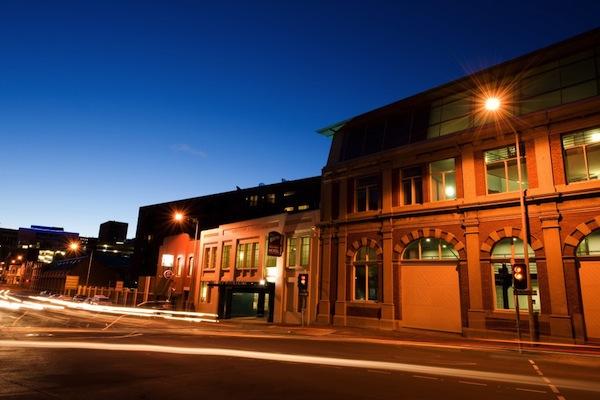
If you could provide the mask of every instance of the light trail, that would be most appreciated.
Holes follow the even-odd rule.
[[[55,304],[63,308],[77,309],[100,313],[104,313],[142,317],[152,317],[173,320],[177,320],[195,322],[217,322],[217,314],[194,312],[148,309],[133,307],[107,306],[84,303],[75,303],[63,300],[38,296],[29,296],[30,298],[39,302]]]
[[[47,304],[41,304],[28,301],[23,301],[13,296],[9,295],[10,290],[6,289],[4,290],[0,290],[0,308],[5,309],[13,310],[14,311],[22,309],[38,310],[38,311],[47,309],[54,310],[61,310],[65,308],[63,306]]]
[[[402,363],[314,356],[275,353],[218,348],[166,346],[162,345],[101,343],[68,341],[32,341],[0,340],[0,347],[26,348],[67,349],[136,352],[147,352],[186,355],[227,357],[303,364],[353,368],[423,374],[456,378],[462,378],[499,382],[509,385],[515,384],[537,386],[547,386],[536,376],[528,376],[520,374],[513,374],[451,368]],[[570,389],[600,393],[600,383],[563,379],[555,379],[555,384]]]

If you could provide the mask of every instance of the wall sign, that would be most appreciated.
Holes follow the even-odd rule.
[[[274,256],[278,257],[282,255],[283,251],[283,236],[280,232],[272,231],[268,235],[268,241],[267,252],[268,256]]]

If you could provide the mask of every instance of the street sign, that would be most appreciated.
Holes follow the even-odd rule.
[[[163,277],[166,279],[171,279],[173,275],[173,271],[170,269],[165,269],[163,273]]]
[[[79,282],[79,276],[75,275],[73,276],[67,275],[65,278],[65,285],[64,289],[67,290],[73,289],[77,289]]]

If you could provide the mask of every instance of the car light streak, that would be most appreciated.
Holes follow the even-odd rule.
[[[70,341],[34,341],[0,340],[0,347],[28,348],[67,349],[115,351],[167,353],[168,354],[228,357],[283,362],[365,369],[415,373],[458,378],[464,378],[515,384],[522,384],[534,386],[546,386],[537,376],[528,376],[524,375],[452,368],[380,361],[350,359],[316,356],[274,353],[220,348],[190,347],[184,347],[141,344],[101,343]],[[600,384],[596,383],[565,379],[555,379],[555,385],[566,388],[600,393]]]
[[[41,302],[54,304],[63,307],[74,309],[80,309],[95,312],[113,314],[134,316],[143,317],[156,317],[165,319],[189,321],[192,322],[216,322],[217,314],[194,312],[180,311],[160,310],[131,307],[109,306],[99,305],[84,303],[75,303],[58,299],[35,296],[30,296],[31,299]]]
[[[62,306],[54,305],[50,305],[35,303],[28,301],[23,301],[13,296],[9,295],[10,290],[6,289],[4,290],[0,290],[0,308],[12,310],[28,309],[33,310],[42,310],[47,309],[58,310],[65,308]]]

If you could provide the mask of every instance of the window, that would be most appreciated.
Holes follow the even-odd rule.
[[[487,193],[490,194],[519,191],[519,186],[516,147],[514,145],[484,152],[486,169],[487,185]],[[527,189],[527,175],[524,150],[522,147],[521,152],[521,168],[523,183],[523,189]]]
[[[456,182],[455,159],[451,158],[430,163],[431,197],[432,201],[450,200],[456,198]]]
[[[600,230],[595,230],[583,239],[579,245],[577,249],[577,256],[600,256]]]
[[[192,256],[190,256],[188,260],[188,277],[192,276],[193,272],[194,264],[194,257]]]
[[[376,252],[374,248],[364,246],[357,251],[353,265],[354,276],[353,295],[353,300],[364,301],[379,301],[379,261],[378,263]]]
[[[466,129],[472,126],[472,97],[467,92],[463,92],[444,98],[433,103],[429,115],[429,127],[427,133],[427,138],[433,138]]]
[[[265,197],[266,202],[270,204],[275,204],[276,200],[276,195],[273,193],[269,194],[268,193]]]
[[[459,258],[458,254],[451,245],[442,239],[429,237],[418,239],[410,243],[403,252],[402,259],[407,260],[450,260]]]
[[[216,268],[216,264],[217,246],[208,246],[204,248],[204,250],[203,269],[208,270],[212,270]]]
[[[309,205],[308,204],[298,205],[298,210],[301,211],[309,209]]]
[[[172,268],[174,264],[174,255],[170,254],[164,254],[162,255],[161,266],[167,268]]]
[[[267,256],[266,258],[265,269],[265,276],[267,281],[270,282],[276,282],[278,276],[277,269],[277,257],[273,256]]]
[[[258,195],[251,195],[246,198],[246,199],[249,205],[253,207],[258,205]]]
[[[176,274],[177,276],[181,276],[183,271],[184,263],[183,259],[184,260],[182,256],[178,256],[176,262]]]
[[[228,245],[223,245],[222,252],[221,265],[221,269],[224,270],[228,270],[230,269],[231,257],[231,244],[226,244]]]
[[[287,265],[288,267],[292,267],[296,265],[297,253],[297,238],[292,238],[288,237],[287,240]]]
[[[600,175],[600,128],[598,128],[576,133],[565,135],[562,138],[563,150],[564,148],[565,167],[568,183],[599,179]]]
[[[237,269],[257,269],[259,264],[259,246],[258,242],[249,242],[245,243],[238,243],[236,266]]]
[[[301,243],[300,260],[300,265],[306,268],[309,264],[310,254],[310,237],[303,237],[301,238],[300,239]]]
[[[361,212],[359,211],[379,210],[379,185],[377,177],[367,177],[367,178],[356,179],[356,211]]]
[[[552,107],[590,97],[598,94],[597,79],[592,51],[587,51],[545,64],[530,70],[520,83],[520,115]]]
[[[422,174],[421,167],[404,168],[401,172],[401,189],[402,193],[401,197],[402,201],[402,205],[421,204],[423,203],[422,186]]]
[[[512,268],[511,266],[514,261],[519,261],[523,260],[523,241],[515,237],[501,239],[494,247],[492,253],[492,270],[494,281],[494,292],[496,300],[496,309],[515,309],[514,296],[512,285]],[[528,248],[531,283],[529,287],[537,292],[533,297],[534,302],[533,306],[534,310],[540,310],[539,297],[539,289],[537,275],[537,266],[535,262],[535,254],[529,245]],[[522,310],[527,310],[527,301],[526,296],[519,296],[519,305]]]
[[[200,297],[200,301],[203,303],[209,303],[210,301],[210,287],[208,286],[208,282],[201,282]]]

